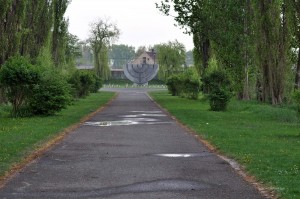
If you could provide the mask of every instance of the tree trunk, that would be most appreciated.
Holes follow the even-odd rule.
[[[258,42],[257,55],[259,58],[259,64],[261,68],[262,75],[262,101],[272,103],[273,105],[282,103],[283,99],[284,91],[284,86],[286,71],[286,67],[288,47],[288,29],[287,22],[285,5],[278,2],[271,2],[267,0],[256,0],[258,12],[256,18],[259,23],[257,33]]]
[[[245,100],[250,100],[249,81],[249,67],[250,63],[249,54],[249,42],[248,38],[249,38],[251,33],[250,30],[250,18],[251,8],[251,4],[250,0],[246,0],[245,10],[246,14],[245,12],[244,30],[244,36],[246,39],[246,41],[244,43],[245,47],[244,48],[244,65],[245,63],[244,72],[244,77],[243,94],[242,99]]]
[[[295,89],[298,89],[299,91],[300,87],[300,48],[298,51],[298,59],[296,72],[295,79]]]
[[[210,58],[210,53],[209,55],[210,49],[210,40],[206,38],[202,43],[201,47],[202,51],[202,62],[204,70],[206,70],[208,67],[209,60]]]
[[[7,103],[7,100],[5,96],[4,91],[1,87],[0,90],[0,104]]]

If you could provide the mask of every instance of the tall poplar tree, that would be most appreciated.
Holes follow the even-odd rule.
[[[44,1],[36,0],[31,0],[27,2],[25,15],[25,19],[23,25],[23,31],[21,45],[19,50],[21,55],[27,55],[33,58],[37,57],[42,48],[45,46],[48,41],[52,25],[53,20],[53,6],[51,0],[42,0]]]
[[[291,10],[290,14],[291,18],[291,27],[293,36],[295,40],[295,44],[297,45],[293,46],[298,50],[298,54],[296,67],[295,74],[295,83],[294,88],[296,89],[300,89],[300,1],[296,0],[287,0],[289,7]]]
[[[14,55],[18,53],[20,47],[22,34],[24,30],[22,29],[24,20],[25,12],[27,1],[19,0],[1,0],[0,3],[0,59],[0,67],[9,57]]]
[[[67,44],[68,32],[68,20],[64,18],[64,15],[66,11],[69,4],[70,0],[53,0],[53,21],[52,42],[52,54],[54,63],[57,67],[60,66],[64,65],[66,62],[65,52]]]
[[[257,29],[256,34],[257,42],[256,40],[257,48],[256,54],[258,58],[258,63],[261,74],[261,79],[262,93],[261,100],[264,102],[269,102],[273,104],[279,104],[283,102],[284,94],[284,88],[285,78],[287,66],[287,55],[289,47],[289,34],[288,29],[286,5],[284,1],[280,0],[273,1],[265,0],[255,0],[253,5],[255,10],[256,22]]]

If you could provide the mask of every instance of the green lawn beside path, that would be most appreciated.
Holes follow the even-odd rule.
[[[228,112],[215,112],[209,111],[209,102],[202,100],[190,100],[169,95],[167,92],[152,92],[151,95],[161,106],[165,108],[180,121],[192,129],[212,144],[222,153],[229,157],[234,159],[244,166],[247,171],[265,184],[274,188],[281,197],[286,199],[295,198],[300,198],[300,123],[295,110],[291,107],[275,107],[270,105],[251,102],[232,100],[228,108]]]
[[[70,126],[77,123],[85,116],[95,111],[108,102],[115,94],[111,92],[101,92],[94,94],[92,94],[84,99],[80,99],[66,109],[54,116],[44,117],[20,118],[10,118],[7,107],[0,106],[0,176],[10,169],[13,164],[17,163],[39,146],[41,145]]]

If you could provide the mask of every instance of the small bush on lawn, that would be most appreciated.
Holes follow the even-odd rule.
[[[167,80],[167,83],[166,83],[169,93],[173,96],[179,96],[180,92],[180,88],[181,80],[179,75],[174,75],[170,76]]]
[[[34,86],[32,95],[29,98],[28,104],[30,112],[36,115],[52,115],[58,112],[67,107],[70,103],[72,98],[71,94],[71,90],[70,86],[62,75],[57,72],[52,71],[50,72],[46,72],[42,77],[39,83]]]
[[[92,74],[90,72],[86,71],[76,70],[72,75],[70,79],[69,80],[70,85],[71,83],[72,93],[74,98],[82,98],[88,96],[92,88],[92,86],[96,84]]]
[[[199,78],[195,69],[191,68],[189,68],[181,75],[183,80],[182,81],[183,83],[182,92],[184,96],[185,97],[189,99],[194,99],[194,100],[198,99],[198,97],[200,90],[200,82]]]
[[[169,77],[167,81],[167,85],[169,92],[170,93],[174,96],[179,96],[191,99],[198,99],[198,95],[200,90],[200,82],[198,77],[195,72],[191,69],[187,69],[184,73],[177,75],[173,75]]]
[[[210,102],[210,106],[212,111],[225,111],[232,95],[230,89],[230,82],[225,72],[218,70],[220,71],[215,70],[203,77],[203,80],[202,78],[204,88],[206,88],[208,92],[208,98]]]
[[[97,93],[102,86],[103,86],[103,82],[101,78],[99,77],[94,73],[90,74],[92,75],[92,84],[90,88],[90,92],[93,93]]]
[[[40,80],[40,75],[34,66],[30,64],[30,62],[27,58],[19,56],[15,56],[8,59],[2,67],[0,71],[0,83],[5,92],[9,102],[13,105],[12,114],[13,118],[19,115],[21,110],[24,106],[28,97],[32,95],[33,89],[38,83]]]

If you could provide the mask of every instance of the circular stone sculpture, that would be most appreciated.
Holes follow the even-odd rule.
[[[127,78],[133,82],[139,85],[141,85],[146,84],[156,76],[158,72],[159,67],[158,64],[132,64],[128,63],[124,68],[124,73]]]

